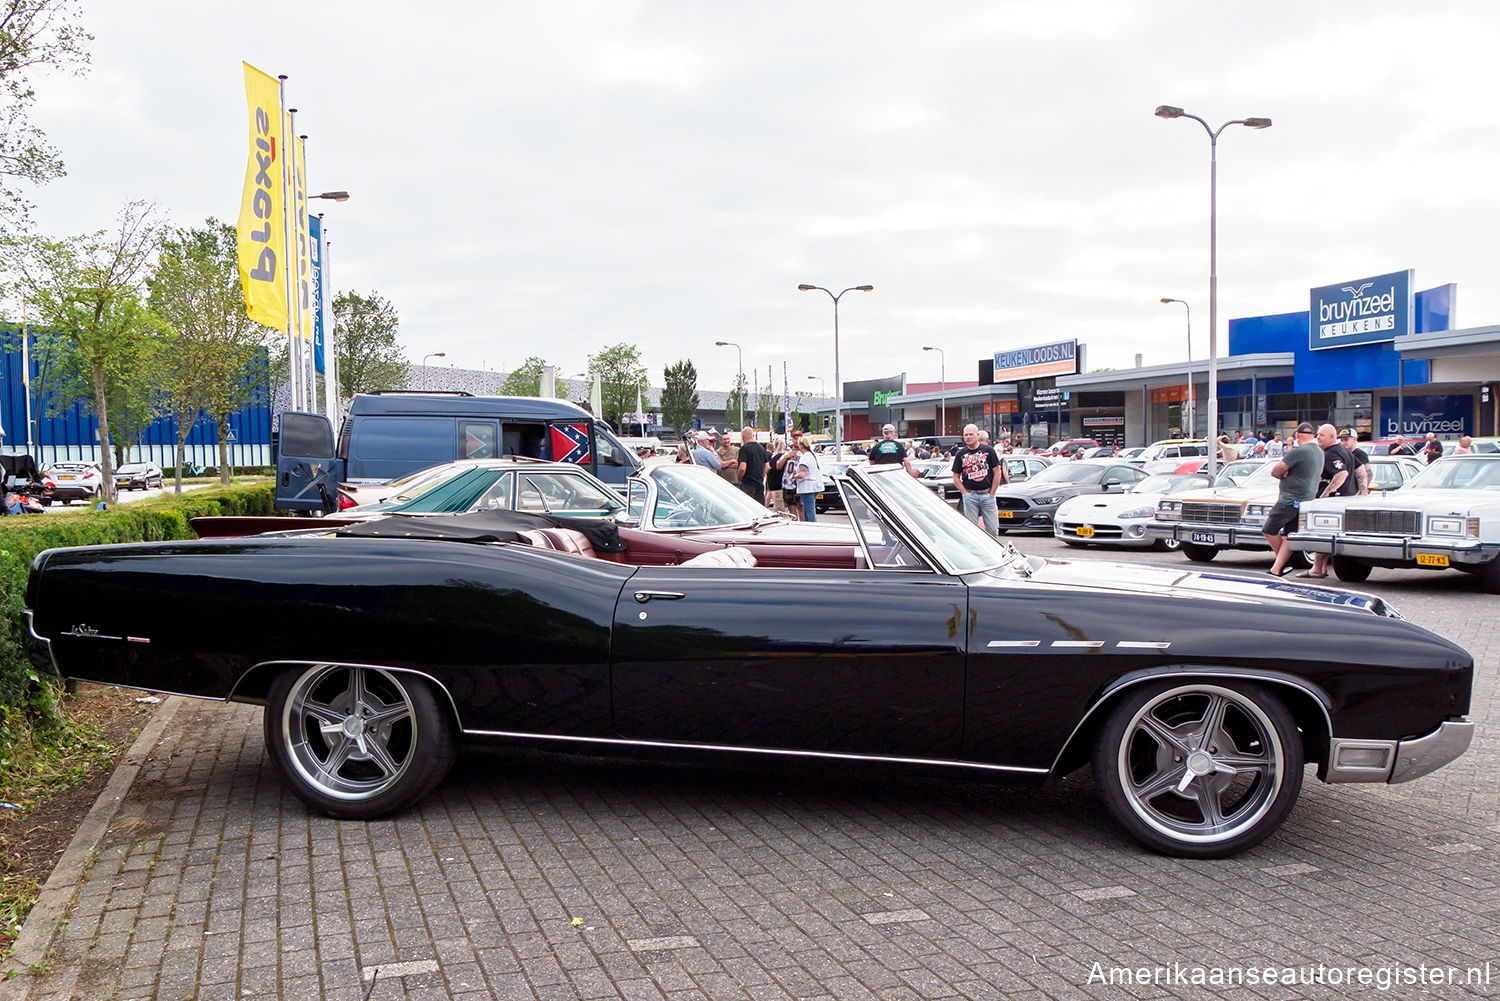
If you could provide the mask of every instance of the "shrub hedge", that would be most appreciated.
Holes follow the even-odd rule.
[[[30,731],[46,730],[55,720],[56,677],[42,650],[28,640],[24,619],[25,593],[30,566],[35,556],[48,548],[195,538],[188,522],[194,517],[220,515],[274,515],[274,485],[267,481],[248,485],[204,488],[115,506],[108,510],[49,511],[46,515],[0,516],[0,653],[0,761],[5,747],[18,731],[10,725],[20,715]]]

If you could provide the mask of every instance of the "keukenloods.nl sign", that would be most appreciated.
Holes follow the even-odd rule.
[[[1078,373],[1077,340],[1055,343],[1001,352],[994,354],[993,379],[995,383]]]
[[[1389,341],[1412,332],[1412,270],[1407,270],[1369,278],[1363,278],[1310,290],[1309,348],[1315,350]]]

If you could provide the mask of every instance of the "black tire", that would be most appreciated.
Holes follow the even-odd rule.
[[[1288,560],[1288,565],[1300,570],[1310,569],[1313,564],[1313,555],[1305,551],[1297,551],[1293,550]]]
[[[1158,551],[1171,552],[1175,552],[1180,550],[1182,544],[1179,540],[1168,538],[1158,538],[1155,542],[1152,548]]]
[[[1488,594],[1500,594],[1500,558],[1481,565],[1478,574],[1481,586]]]
[[[1346,556],[1334,556],[1329,560],[1334,573],[1340,581],[1350,583],[1358,583],[1367,580],[1373,570],[1372,565],[1358,561]]]
[[[1282,702],[1266,688],[1256,683],[1173,680],[1144,684],[1128,692],[1114,708],[1097,741],[1093,757],[1096,784],[1109,811],[1143,845],[1162,854],[1203,859],[1231,857],[1259,843],[1279,827],[1296,803],[1303,777],[1304,753],[1296,722]]]
[[[1181,553],[1192,562],[1210,562],[1219,554],[1219,549],[1215,547],[1187,542],[1181,542]]]
[[[456,726],[426,680],[406,673],[342,665],[313,665],[281,672],[271,686],[264,717],[266,746],[293,793],[309,806],[335,818],[367,820],[395,813],[420,800],[443,780],[457,755]]]

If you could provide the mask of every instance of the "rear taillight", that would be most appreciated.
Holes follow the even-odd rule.
[[[356,501],[347,494],[341,493],[338,496],[338,510],[342,511],[357,506]]]

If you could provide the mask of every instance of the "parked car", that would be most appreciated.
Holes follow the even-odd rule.
[[[150,462],[125,463],[113,472],[116,490],[144,490],[162,487],[164,479],[163,470],[155,464]]]
[[[1158,502],[1156,516],[1146,527],[1146,534],[1154,539],[1169,539],[1178,542],[1183,555],[1195,562],[1211,561],[1224,549],[1271,552],[1260,530],[1279,493],[1280,481],[1271,476],[1275,463],[1263,463],[1248,476],[1236,479],[1233,486],[1217,486],[1165,496]],[[1305,558],[1299,557],[1300,566],[1310,565]]]
[[[1048,453],[1053,456],[1070,457],[1076,453],[1100,447],[1100,443],[1096,440],[1091,438],[1075,438],[1055,443],[1048,449]]]
[[[1435,461],[1402,488],[1361,497],[1330,498],[1303,503],[1297,531],[1288,536],[1290,545],[1300,552],[1331,554],[1331,568],[1341,581],[1363,582],[1375,567],[1455,569],[1475,575],[1489,593],[1500,593],[1500,453],[1447,457]]]
[[[1114,460],[1068,460],[1057,462],[1031,476],[1025,481],[998,488],[996,498],[999,531],[1026,530],[1052,532],[1055,511],[1062,502],[1079,494],[1122,493],[1128,486],[1145,478],[1147,474],[1134,466]]]
[[[843,484],[860,566],[765,568],[740,546],[659,567],[595,558],[563,530],[474,530],[473,520],[541,517],[497,511],[415,521],[427,538],[372,533],[390,520],[312,536],[153,543],[47,550],[32,563],[26,618],[63,677],[264,706],[265,747],[288,789],[312,808],[337,817],[369,820],[410,808],[443,781],[463,740],[488,738],[594,752],[781,757],[845,768],[853,761],[1030,780],[1061,776],[1090,761],[1104,803],[1129,833],[1155,851],[1196,858],[1229,857],[1277,830],[1296,802],[1308,763],[1324,781],[1404,782],[1460,756],[1472,740],[1473,657],[1368,595],[1231,574],[1028,558],[986,535],[899,468],[851,467]],[[255,626],[226,634],[226,620]]]
[[[100,494],[103,487],[103,478],[101,470],[96,464],[80,462],[57,462],[48,467],[42,474],[43,503],[49,505],[54,501],[61,501],[65,506],[75,500],[91,501]]]
[[[1128,487],[1120,495],[1096,494],[1074,497],[1060,504],[1054,517],[1053,535],[1070,546],[1103,545],[1131,547],[1152,547],[1165,551],[1175,551],[1179,545],[1175,539],[1147,537],[1145,527],[1155,515],[1157,501],[1167,494],[1209,486],[1209,477],[1203,473],[1189,472],[1184,474],[1170,473],[1152,475]]]
[[[1214,481],[1214,486],[1232,486],[1242,482],[1250,476],[1268,460],[1262,457],[1241,459],[1221,465]]]
[[[1137,456],[1132,457],[1130,461],[1141,464],[1159,460],[1185,458],[1208,455],[1208,442],[1202,439],[1164,439],[1151,443]]]

